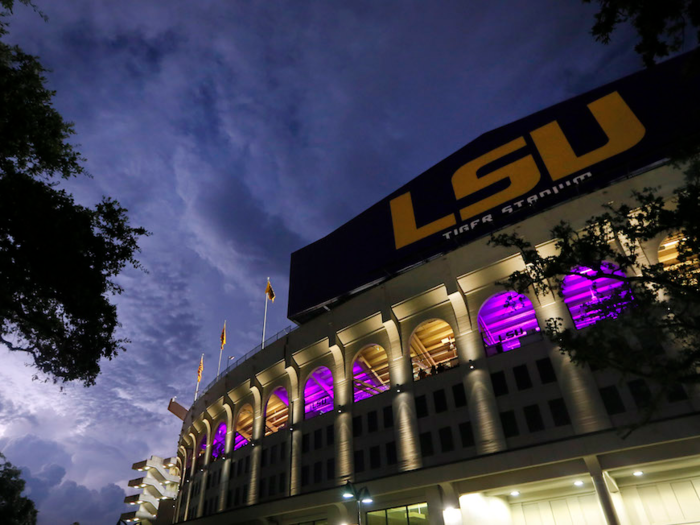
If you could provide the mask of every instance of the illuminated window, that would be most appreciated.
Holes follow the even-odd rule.
[[[265,420],[265,437],[287,426],[289,415],[289,399],[286,389],[282,387],[277,387],[270,396],[267,403],[264,414]]]
[[[320,367],[313,371],[306,383],[304,391],[305,413],[305,419],[309,419],[325,413],[332,410],[334,402],[333,385],[333,377],[331,371],[326,367]]]
[[[247,404],[239,410],[235,426],[234,443],[234,451],[248,444],[252,438],[253,424],[253,411],[251,405]]]
[[[221,422],[218,427],[214,435],[212,443],[212,459],[214,460],[218,459],[224,455],[225,451],[226,442],[227,426],[225,422]]]
[[[624,282],[617,278],[603,276],[593,280],[595,273],[591,268],[578,267],[573,270],[577,275],[569,275],[564,278],[562,290],[565,302],[572,316],[576,328],[580,329],[593,324],[604,318],[615,318],[631,299],[631,295]],[[601,266],[601,273],[623,277],[624,273],[613,263],[603,262]]]
[[[452,367],[458,366],[454,332],[447,322],[437,319],[422,323],[414,332],[409,341],[414,380],[420,380],[430,375],[434,375]]]
[[[378,345],[371,345],[362,350],[356,357],[352,367],[353,377],[353,382],[354,402],[358,402],[388,390],[390,384],[389,377],[388,358],[386,353],[382,347]]]
[[[207,445],[207,435],[205,434],[201,439],[199,445],[196,450],[197,450],[196,467],[197,470],[203,468],[204,464],[205,457]]]
[[[496,295],[487,300],[481,308],[478,315],[478,324],[486,349],[486,355],[490,356],[518,348],[524,343],[530,342],[531,336],[539,340],[539,329],[534,309],[531,302],[525,295],[514,292],[508,291]]]

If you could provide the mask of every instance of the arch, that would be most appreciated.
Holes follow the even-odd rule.
[[[207,443],[207,436],[205,432],[201,437],[198,445],[196,448],[196,455],[195,466],[197,470],[203,469],[206,455]]]
[[[184,481],[188,481],[190,478],[192,473],[193,451],[192,447],[187,447],[185,453],[185,464]]]
[[[363,349],[356,355],[352,365],[353,383],[353,397],[355,403],[383,392],[389,390],[390,386],[389,367],[387,352],[380,345],[369,345]]]
[[[330,369],[325,366],[320,366],[313,371],[309,376],[305,384],[303,396],[304,398],[304,419],[310,419],[328,412],[333,409],[334,403],[333,375]]]
[[[575,274],[565,276],[562,286],[562,294],[573,319],[576,329],[581,329],[596,323],[605,318],[616,318],[632,298],[631,294],[624,281],[613,277],[600,277],[594,280],[592,276],[598,273],[589,267],[578,266],[572,270]],[[600,268],[601,273],[623,277],[626,275],[614,263],[603,261]]]
[[[276,432],[281,429],[286,427],[289,420],[289,398],[287,390],[282,385],[273,390],[266,404],[264,413],[265,427],[265,431],[264,435],[267,436]]]
[[[234,437],[234,451],[248,444],[252,439],[254,418],[253,407],[248,403],[241,407],[238,411],[236,418]]]
[[[227,430],[228,429],[227,425],[225,421],[221,421],[213,435],[211,449],[211,458],[213,462],[221,458],[225,455]]]
[[[486,355],[490,356],[518,348],[532,336],[540,336],[540,330],[533,305],[528,297],[513,291],[505,291],[497,294],[489,298],[480,308],[477,318],[479,328],[486,350]]]
[[[448,323],[441,319],[431,319],[421,323],[413,332],[409,340],[409,345],[413,377],[416,381],[458,365],[454,331]]]

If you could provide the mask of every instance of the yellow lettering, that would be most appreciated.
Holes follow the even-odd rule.
[[[507,179],[511,182],[508,187],[496,193],[460,210],[462,220],[466,220],[512,199],[519,197],[536,186],[540,179],[540,173],[531,155],[525,157],[487,174],[481,177],[477,177],[477,171],[484,166],[517,150],[527,146],[524,138],[520,137],[481,156],[460,167],[454,174],[452,178],[452,183],[457,201],[502,180]]]
[[[396,249],[404,247],[439,231],[450,227],[456,224],[456,220],[453,213],[421,227],[417,227],[410,191],[404,194],[391,200],[390,205],[395,239]]]
[[[591,103],[588,107],[608,138],[607,143],[599,148],[580,156],[576,156],[558,123],[554,121],[532,132],[531,135],[553,180],[555,181],[627,150],[641,141],[645,134],[645,129],[618,92],[614,92]]]

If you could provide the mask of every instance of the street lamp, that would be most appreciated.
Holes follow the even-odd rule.
[[[361,517],[362,515],[361,506],[364,502],[365,505],[373,502],[367,487],[363,487],[358,491],[350,481],[347,481],[343,489],[342,497],[345,499],[353,499],[357,502],[358,510],[358,525],[362,525]]]

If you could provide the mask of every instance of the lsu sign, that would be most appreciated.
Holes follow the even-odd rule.
[[[481,136],[327,236],[292,254],[288,318],[301,322],[321,312],[321,307],[388,278],[411,266],[454,249],[466,243],[560,203],[596,189],[664,160],[678,143],[700,133],[700,76],[697,69],[687,69],[690,55],[684,55],[551,107]]]

